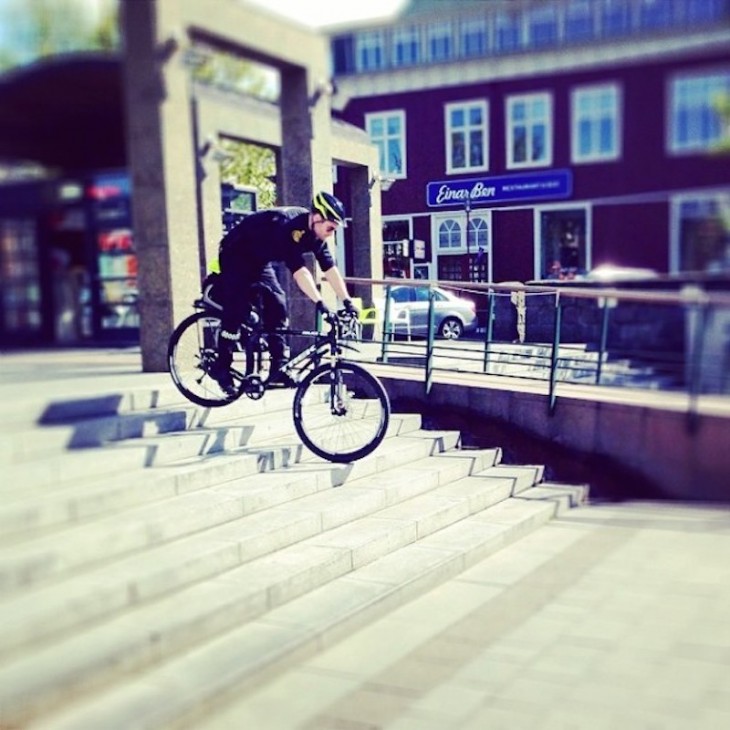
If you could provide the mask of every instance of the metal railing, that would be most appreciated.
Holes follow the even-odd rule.
[[[550,413],[555,407],[558,383],[648,389],[687,394],[691,411],[699,395],[730,395],[730,292],[712,291],[698,285],[685,285],[673,291],[532,285],[471,283],[458,281],[347,278],[351,288],[372,293],[363,299],[368,305],[374,291],[383,291],[383,305],[375,326],[364,332],[360,347],[362,359],[387,364],[396,364],[421,370],[426,393],[430,390],[435,373],[441,370],[545,382]],[[440,337],[442,317],[435,293],[438,287],[474,302],[478,323],[475,331],[453,340]],[[390,316],[404,305],[392,303],[391,289],[401,286],[428,288],[427,304],[411,305],[411,319]]]

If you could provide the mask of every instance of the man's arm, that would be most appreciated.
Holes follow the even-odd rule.
[[[322,299],[315,282],[309,270],[306,266],[304,266],[294,271],[292,275],[294,280],[302,292],[315,303]]]
[[[323,275],[333,289],[335,293],[342,303],[350,299],[350,297],[346,284],[341,275],[337,266],[333,266],[333,267],[324,272]]]
[[[305,266],[293,272],[293,278],[303,293],[315,303],[322,300],[322,298],[309,269]],[[334,266],[323,273],[324,277],[332,287],[335,293],[342,302],[350,298],[346,285],[337,267]]]

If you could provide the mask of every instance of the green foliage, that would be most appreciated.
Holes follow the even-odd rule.
[[[215,50],[196,47],[198,62],[193,66],[192,75],[196,82],[235,92],[273,101],[277,95],[275,74],[269,69],[258,64],[231,54]]]
[[[117,19],[118,7],[117,0],[96,0],[95,6],[90,5],[89,0],[8,0],[0,8],[0,23],[4,28],[4,44],[0,49],[0,69],[10,67],[36,59],[81,50],[113,50],[119,46]],[[93,12],[94,6],[99,12]]]
[[[272,178],[276,175],[276,157],[274,151],[265,147],[245,143],[230,139],[223,139],[220,146],[229,155],[221,164],[221,178],[223,182],[238,185],[245,185],[253,187],[258,191],[258,202],[260,209],[275,206],[277,197],[275,184]]]

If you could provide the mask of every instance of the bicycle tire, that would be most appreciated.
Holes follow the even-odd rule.
[[[363,458],[375,450],[384,439],[390,418],[390,405],[388,396],[381,382],[361,365],[345,361],[340,361],[333,365],[326,363],[315,368],[298,384],[293,403],[293,418],[296,431],[305,446],[316,455],[332,462],[347,463]],[[343,399],[339,404],[332,402],[332,398],[339,396]]]
[[[205,311],[200,311],[189,316],[178,325],[171,336],[168,345],[168,368],[173,381],[180,392],[191,402],[208,407],[219,407],[227,405],[239,398],[244,391],[244,382],[241,376],[241,372],[248,374],[253,366],[244,352],[235,353],[234,366],[231,371],[238,391],[232,395],[225,393],[210,374],[218,355],[217,347],[221,321],[219,315]]]

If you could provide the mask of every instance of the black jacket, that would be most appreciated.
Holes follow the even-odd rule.
[[[334,266],[334,261],[326,242],[318,240],[308,227],[308,210],[300,207],[270,208],[254,213],[245,218],[222,239],[220,246],[220,264],[223,273],[249,272],[261,269],[268,263],[279,261],[284,263],[290,271],[294,272],[305,265],[304,253],[313,253],[322,271],[326,271]]]

